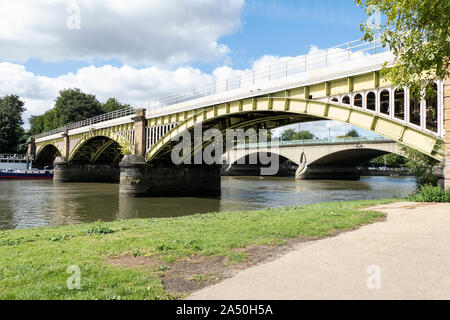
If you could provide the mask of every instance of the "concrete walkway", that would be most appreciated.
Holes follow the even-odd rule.
[[[244,270],[233,277],[213,286],[207,287],[191,295],[188,299],[378,299],[450,299],[450,204],[430,204],[405,202],[379,206],[374,209],[388,213],[387,221],[371,224],[354,231],[341,234],[335,237],[302,244],[284,256],[273,261]]]

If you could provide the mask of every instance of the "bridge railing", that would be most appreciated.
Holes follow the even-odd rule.
[[[234,149],[254,149],[270,147],[287,146],[307,145],[326,144],[331,144],[352,143],[359,144],[357,143],[378,142],[389,142],[393,140],[382,137],[349,137],[349,138],[313,139],[301,140],[281,141],[261,143],[238,144]]]
[[[67,130],[71,130],[92,125],[95,124],[123,117],[135,114],[135,109],[131,107],[126,108],[107,113],[91,118],[74,123],[55,129],[50,131],[44,132],[35,136],[36,139],[56,134],[65,132]]]
[[[262,81],[268,81],[283,78],[334,65],[341,63],[354,61],[372,54],[380,53],[389,50],[383,47],[378,34],[372,41],[355,40],[347,43],[309,54],[292,58],[286,58],[284,61],[251,70],[230,78],[216,81],[202,87],[195,88],[150,101],[149,106],[150,109],[156,109],[188,101],[207,96],[247,87],[254,85]]]
[[[23,154],[0,154],[0,159],[17,160],[22,160],[27,159],[27,156]]]

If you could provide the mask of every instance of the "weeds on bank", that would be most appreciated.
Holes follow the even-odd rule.
[[[410,201],[419,202],[428,202],[449,203],[450,201],[450,190],[445,191],[441,188],[437,186],[428,185],[424,185],[426,186],[421,187],[416,193],[411,195],[409,198]]]

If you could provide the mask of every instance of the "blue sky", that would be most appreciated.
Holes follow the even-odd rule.
[[[325,48],[360,38],[359,24],[367,19],[363,9],[356,6],[352,0],[322,0],[318,1],[292,0],[247,0],[242,8],[241,21],[241,26],[236,32],[219,38],[220,43],[226,44],[230,48],[229,59],[225,63],[237,69],[243,69],[251,67],[252,62],[264,55],[285,56],[294,56],[307,53],[312,44],[320,48]],[[106,60],[102,59],[95,59],[91,61],[67,60],[51,63],[44,63],[38,58],[32,58],[23,63],[27,70],[39,75],[54,77],[69,72],[74,72],[83,67],[94,65],[98,67],[105,65],[122,66],[123,62],[117,59]],[[216,61],[194,61],[186,64],[198,68],[205,72],[210,72],[224,63],[223,59]]]
[[[69,87],[78,87],[86,92],[95,93],[101,102],[112,96],[139,108],[150,99],[192,87],[200,83],[207,83],[215,77],[250,68],[265,56],[269,56],[273,59],[307,54],[312,45],[322,49],[360,38],[359,25],[367,19],[364,11],[349,0],[330,1],[276,0],[190,0],[156,0],[150,1],[142,0],[118,1],[69,0],[52,3],[42,0],[20,0],[11,2],[0,1],[0,47],[4,48],[0,53],[0,96],[13,93],[22,97],[27,105],[26,119],[33,114],[40,114],[51,108],[59,90]],[[80,20],[79,28],[67,28],[67,21],[75,15]],[[311,127],[320,137],[324,128],[328,137],[328,127],[319,123]],[[337,135],[348,127],[336,123],[331,130]]]
[[[333,0],[307,1],[299,0],[295,1],[251,0],[244,5],[242,16],[242,28],[235,34],[223,37],[223,41],[232,49],[231,57],[233,62],[233,67],[240,68],[248,67],[251,61],[263,55],[288,56],[294,56],[307,53],[311,45],[315,45],[320,48],[326,48],[352,40],[360,38],[359,24],[366,19],[364,11],[356,6],[352,0]]]

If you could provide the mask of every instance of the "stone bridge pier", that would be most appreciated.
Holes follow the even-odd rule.
[[[120,163],[120,187],[119,192],[121,196],[128,197],[163,196],[219,196],[221,192],[221,166],[217,165],[174,165],[170,159],[156,160],[147,163],[145,159],[147,136],[145,110],[141,109],[136,111],[135,124],[135,154],[125,155]]]

